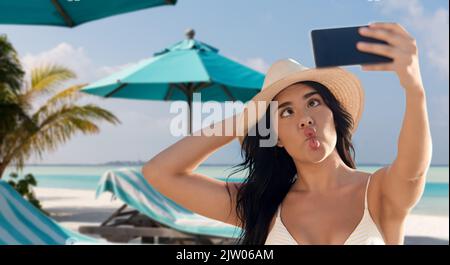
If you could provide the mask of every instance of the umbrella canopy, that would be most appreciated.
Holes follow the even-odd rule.
[[[177,0],[83,0],[0,0],[0,24],[24,24],[47,25],[73,27],[89,21],[95,20],[110,16],[129,12],[147,8],[165,5],[175,5]]]
[[[195,40],[193,31],[188,31],[188,38],[160,52],[155,53],[153,57],[143,61],[137,65],[105,78],[86,87],[81,91],[99,96],[121,98],[148,100],[183,100],[187,101],[191,110],[193,93],[201,93],[201,101],[239,101],[246,102],[261,90],[264,78],[263,74],[220,55],[219,50],[205,43]],[[190,110],[190,120],[193,115]]]

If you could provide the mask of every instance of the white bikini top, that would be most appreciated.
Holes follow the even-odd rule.
[[[385,243],[383,238],[381,234],[373,220],[370,214],[368,209],[367,196],[367,192],[369,185],[371,176],[369,176],[366,186],[365,194],[364,213],[362,218],[357,226],[350,235],[344,243],[344,245],[384,245]],[[281,219],[280,214],[280,205],[277,211],[275,222],[265,241],[265,245],[297,245],[296,241],[284,225]]]

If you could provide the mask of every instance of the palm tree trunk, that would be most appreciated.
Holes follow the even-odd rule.
[[[7,163],[0,162],[0,179],[2,179],[3,173],[4,173],[6,169]]]

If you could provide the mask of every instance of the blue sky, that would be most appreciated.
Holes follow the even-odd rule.
[[[433,140],[433,164],[449,164],[449,48],[448,0],[425,1],[413,0],[318,0],[314,1],[262,0],[245,1],[231,0],[179,0],[177,5],[154,8],[108,18],[88,23],[73,29],[42,26],[22,26],[0,25],[0,34],[6,34],[17,50],[26,69],[45,63],[56,63],[68,66],[78,74],[77,82],[92,82],[138,62],[184,38],[186,28],[195,28],[197,39],[220,49],[220,53],[264,73],[275,60],[290,57],[309,67],[314,66],[312,50],[309,34],[312,29],[366,24],[372,21],[394,21],[403,24],[418,41],[423,78],[427,94],[427,101]],[[171,137],[169,131],[170,119],[175,115],[169,113],[170,103],[164,102],[112,99],[100,99],[88,96],[83,102],[93,102],[111,110],[121,119],[122,124],[118,126],[102,124],[100,134],[93,136],[76,135],[72,140],[54,152],[45,154],[42,160],[34,158],[29,162],[52,163],[99,163],[114,160],[147,160],[180,138]],[[359,127],[353,138],[356,152],[357,163],[389,163],[395,158],[399,133],[402,123],[405,106],[404,94],[395,75],[387,72],[362,72],[358,66],[346,67],[360,78],[366,90],[366,107]],[[236,140],[211,156],[207,163],[236,163],[240,161],[239,144]]]

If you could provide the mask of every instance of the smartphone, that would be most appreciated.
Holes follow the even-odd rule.
[[[366,25],[362,26],[339,28],[322,29],[312,30],[311,32],[311,36],[316,67],[329,67],[350,65],[371,64],[392,62],[393,60],[390,58],[360,51],[356,48],[357,42],[362,41],[367,42],[388,44],[386,42],[376,39],[363,36],[359,34],[358,30],[362,27],[369,27]]]

